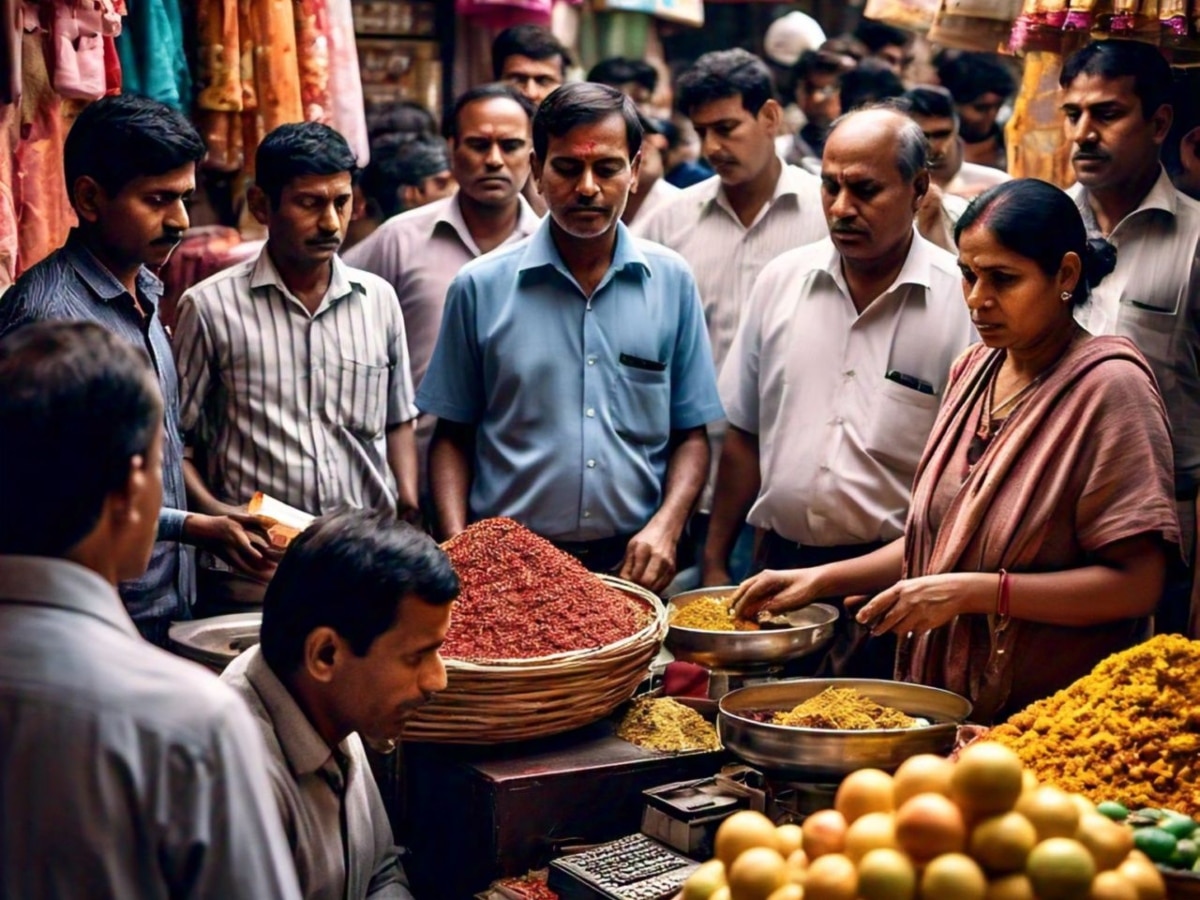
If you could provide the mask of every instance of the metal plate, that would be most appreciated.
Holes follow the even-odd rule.
[[[784,615],[795,627],[785,628],[768,628],[755,631],[714,631],[679,627],[669,624],[665,645],[677,659],[716,668],[775,663],[801,658],[822,649],[833,636],[838,610],[832,606],[816,603]],[[704,588],[681,593],[669,599],[668,616],[673,608],[680,609],[703,597],[726,598],[737,590],[737,586]]]
[[[219,672],[241,653],[258,643],[262,619],[261,610],[174,623],[169,627],[169,637],[171,649],[180,655],[201,663]]]
[[[871,679],[821,679],[792,679],[748,687],[731,692],[720,701],[719,733],[726,748],[744,761],[771,774],[806,780],[839,779],[858,769],[870,767],[892,771],[911,756],[923,753],[946,754],[952,749],[958,725],[970,715],[972,707],[968,700],[951,692],[922,685]],[[785,726],[755,721],[739,713],[766,710],[789,710],[830,687],[854,689],[878,703],[935,723],[927,727],[857,731],[842,731]]]

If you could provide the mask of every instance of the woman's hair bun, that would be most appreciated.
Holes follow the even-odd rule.
[[[1114,245],[1102,238],[1092,238],[1087,241],[1083,261],[1083,273],[1089,287],[1095,286],[1115,269],[1117,261],[1117,251]]]

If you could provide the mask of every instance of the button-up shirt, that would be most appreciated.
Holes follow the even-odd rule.
[[[465,267],[450,287],[443,326],[430,368],[417,395],[418,407],[440,418],[477,426],[469,509],[472,519],[509,515],[545,537],[566,541],[584,541],[634,533],[643,528],[661,504],[672,432],[701,426],[722,416],[696,286],[685,262],[673,251],[636,239],[619,223],[612,262],[590,298],[583,292],[556,250],[548,218],[528,241],[484,257]]]
[[[387,454],[386,429],[416,418],[403,318],[392,287],[376,275],[350,268],[335,256],[329,288],[314,314],[286,288],[265,247],[257,258],[218,273],[185,293],[179,305],[175,342],[181,389],[181,423],[190,445],[198,447],[208,487],[220,501],[241,506],[260,490],[297,508],[318,516],[343,506],[394,511],[398,492]]]
[[[158,537],[145,575],[120,585],[120,594],[131,616],[138,622],[186,618],[194,589],[194,554],[180,542],[186,513],[186,496],[182,469],[183,445],[179,421],[178,379],[169,339],[155,309],[164,289],[161,282],[146,268],[138,270],[136,299],[87,249],[77,232],[72,233],[65,246],[25,273],[0,301],[0,337],[23,324],[39,320],[91,320],[143,349],[150,357],[164,402],[163,481],[163,509],[159,519]]]
[[[295,872],[267,778],[267,761],[262,739],[243,702],[211,673],[142,641],[113,587],[94,572],[69,561],[38,557],[0,556],[0,761],[0,897],[99,900],[123,898],[300,898]]]
[[[632,223],[627,223],[631,228],[638,222],[648,219],[660,209],[668,205],[680,195],[681,189],[667,182],[664,178],[660,177],[651,186],[647,195],[644,199],[634,218]]]
[[[837,251],[830,239],[783,255],[766,267],[756,284],[746,317],[721,377],[721,391],[730,424],[759,437],[761,489],[747,520],[804,545],[829,546],[893,540],[902,534],[916,468],[932,427],[953,360],[976,339],[964,299],[955,258],[914,233],[911,250],[894,283],[859,315],[854,306]]]
[[[352,734],[331,750],[261,654],[261,647],[255,646],[234,660],[221,676],[246,702],[266,741],[270,775],[287,837],[290,843],[305,900],[412,900],[394,844],[389,820],[358,734]]]
[[[1076,312],[1079,322],[1093,334],[1115,334],[1130,337],[1151,364],[1167,408],[1174,443],[1176,485],[1181,490],[1188,490],[1200,483],[1200,203],[1175,190],[1165,170],[1139,206],[1119,222],[1107,238],[1117,249],[1116,269],[1091,290],[1091,302]],[[1069,192],[1079,208],[1091,236],[1102,236],[1084,188],[1076,184]]]

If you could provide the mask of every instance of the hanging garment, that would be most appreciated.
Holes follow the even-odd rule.
[[[330,124],[332,103],[330,77],[331,71],[331,27],[326,0],[294,0],[294,11],[302,106],[305,120]]]
[[[21,91],[21,25],[22,13],[20,0],[0,0],[0,104],[13,104],[19,102]]]
[[[53,83],[55,91],[63,98],[90,101],[103,97],[108,89],[106,71],[103,32],[104,28],[103,15],[101,9],[60,3],[55,9],[50,39],[54,50]]]
[[[131,7],[117,45],[126,91],[148,97],[178,109],[191,107],[191,78],[183,45],[183,29],[179,0],[141,0]]]
[[[365,167],[370,158],[369,143],[351,0],[326,0],[330,25],[330,92],[332,100],[330,124],[345,137],[356,157],[360,167]]]

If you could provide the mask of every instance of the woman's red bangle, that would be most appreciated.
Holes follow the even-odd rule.
[[[1004,569],[1000,569],[996,612],[998,616],[1005,617],[1010,616],[1010,577],[1008,572]]]

